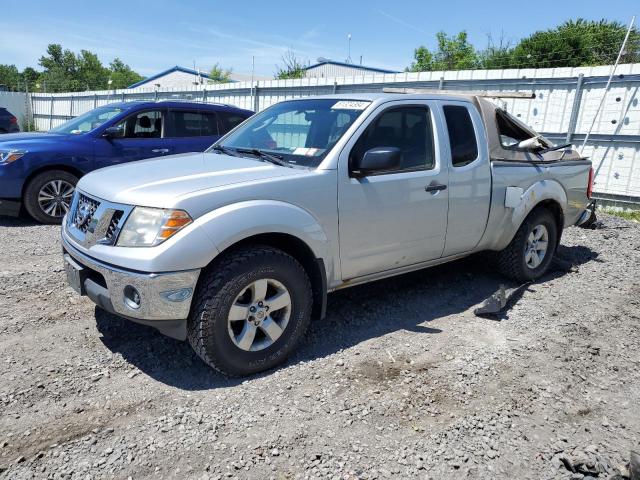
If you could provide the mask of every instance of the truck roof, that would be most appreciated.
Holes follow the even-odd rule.
[[[313,98],[318,98],[342,100],[347,100],[378,101],[382,101],[414,99],[430,99],[461,100],[476,103],[479,96],[461,93],[460,94],[440,93],[436,90],[432,92],[426,93],[387,93],[383,92],[367,93],[351,93],[322,95]]]

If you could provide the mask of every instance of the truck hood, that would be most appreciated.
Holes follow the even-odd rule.
[[[108,201],[123,204],[164,208],[171,208],[183,197],[200,190],[222,188],[230,185],[265,180],[271,178],[303,174],[305,170],[278,166],[249,158],[236,157],[215,153],[192,153],[167,156],[157,159],[138,161],[97,170],[83,177],[78,184],[78,189],[89,194]]]

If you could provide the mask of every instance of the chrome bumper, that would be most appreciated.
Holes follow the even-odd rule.
[[[193,294],[200,273],[199,269],[174,272],[146,273],[127,270],[104,263],[90,257],[79,251],[62,234],[63,255],[68,255],[84,270],[81,279],[82,289],[80,294],[86,294],[95,303],[106,310],[137,322],[153,326],[166,334],[175,338],[183,337],[184,321],[188,316]],[[131,290],[132,286],[139,295],[139,304],[137,308],[125,295],[125,289]],[[181,320],[183,324],[169,321]]]

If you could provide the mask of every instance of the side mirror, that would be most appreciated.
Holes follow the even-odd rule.
[[[539,137],[533,137],[522,141],[517,144],[517,148],[521,149],[530,150],[542,148],[544,147],[540,142],[538,138]]]
[[[102,134],[102,137],[108,139],[120,137],[122,137],[124,133],[124,129],[121,127],[116,126],[112,126],[105,129]]]
[[[356,176],[365,176],[368,174],[379,171],[387,171],[399,168],[401,163],[402,153],[400,149],[396,147],[375,147],[365,152],[363,156],[354,158],[351,167],[351,172]]]

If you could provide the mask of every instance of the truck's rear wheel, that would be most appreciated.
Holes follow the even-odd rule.
[[[528,215],[511,242],[505,249],[498,253],[498,269],[505,275],[517,281],[524,282],[535,280],[546,273],[550,265],[557,246],[558,236],[558,228],[554,217],[550,211],[544,208],[538,208]]]
[[[205,271],[199,283],[188,322],[188,339],[196,353],[209,365],[226,375],[237,376],[252,374],[271,368],[283,362],[299,342],[309,323],[312,307],[312,294],[310,281],[303,267],[291,256],[280,250],[265,246],[249,246],[228,255]]]
[[[41,223],[50,224],[60,223],[62,219],[69,209],[71,204],[72,198],[78,178],[71,173],[61,170],[50,170],[37,175],[30,181],[25,190],[24,195],[24,205],[27,211],[33,219]]]

